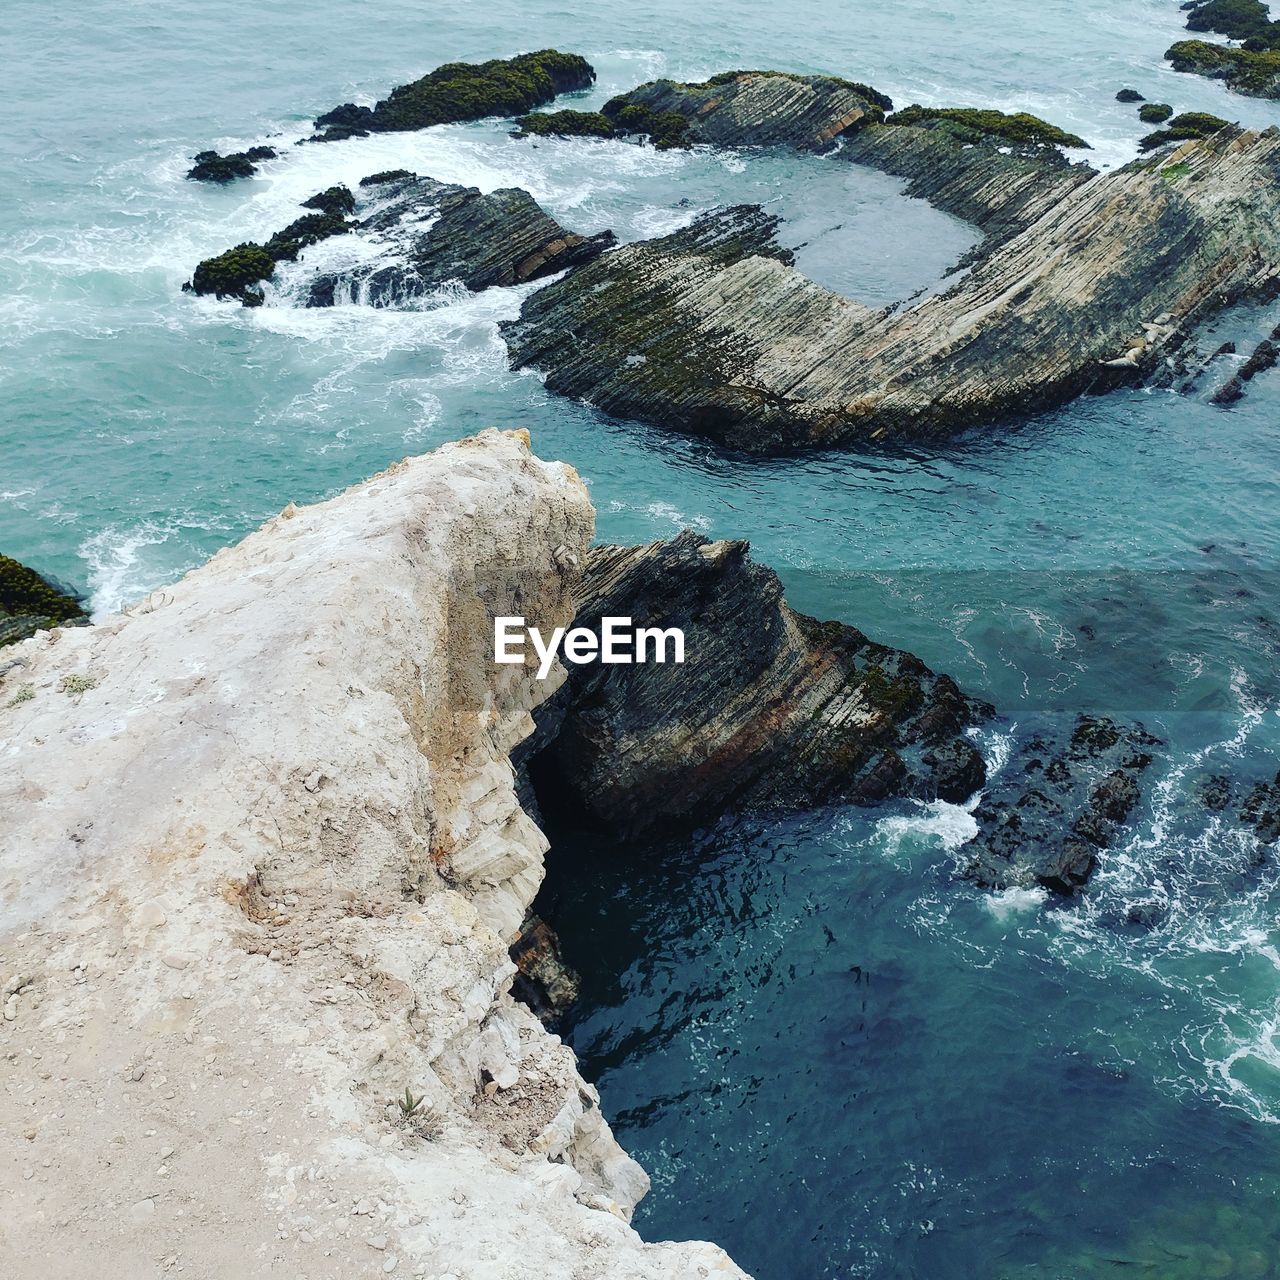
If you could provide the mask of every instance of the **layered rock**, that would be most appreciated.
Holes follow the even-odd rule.
[[[1038,885],[1069,897],[1085,884],[1096,866],[1099,852],[1112,844],[1140,800],[1142,780],[1162,742],[1139,725],[1119,725],[1107,718],[1081,716],[1065,744],[1037,734],[1021,745],[1019,751],[975,810],[980,834],[962,850],[962,873],[983,887],[999,889]]]
[[[957,126],[944,118],[920,118],[917,124],[905,113],[897,113],[882,126],[864,129],[846,141],[840,157],[907,179],[905,194],[921,199],[978,227],[987,239],[967,260],[972,260],[1037,221],[1084,182],[1097,175],[1087,164],[1069,162],[1054,143],[1013,143],[1001,134]]]
[[[1270,295],[1280,282],[1280,132],[1226,131],[1076,184],[1029,226],[982,257],[952,290],[907,307],[874,312],[807,281],[767,241],[765,215],[737,209],[708,215],[687,232],[622,247],[531,296],[504,331],[516,366],[543,369],[551,390],[588,399],[608,412],[704,435],[734,448],[765,452],[812,446],[935,436],[1060,404],[1082,393],[1136,383],[1156,370],[1191,326],[1235,299]]]
[[[518,611],[548,627],[572,616],[569,568],[591,538],[592,509],[572,469],[538,461],[518,435],[489,433],[396,466],[327,504],[285,512],[148,604],[94,627],[41,633],[14,649],[25,669],[0,681],[0,961],[0,1053],[0,1165],[7,1194],[0,1234],[0,1270],[9,1277],[143,1275],[162,1267],[200,1275],[344,1277],[385,1272],[465,1276],[602,1274],[636,1280],[742,1275],[713,1245],[644,1245],[624,1220],[647,1179],[616,1145],[570,1053],[508,994],[515,970],[507,955],[540,881],[545,840],[517,804],[507,752],[532,728],[529,711],[545,691],[523,669],[492,665],[490,614]],[[33,694],[10,706],[15,678]]]
[[[395,305],[431,292],[447,281],[458,280],[470,291],[525,283],[594,259],[616,242],[611,231],[585,236],[566,230],[521,189],[509,188],[482,194],[478,189],[437,182],[427,177],[402,177],[362,187],[360,208],[373,208],[359,226],[385,249],[383,259],[365,260],[339,273],[325,271],[310,285],[308,306],[330,306],[339,298],[380,306]]]
[[[728,147],[781,145],[804,151],[829,151],[838,140],[883,117],[893,107],[890,99],[869,86],[829,76],[802,75],[772,71],[732,71],[719,74],[704,82],[688,84],[667,80],[654,81],[611,99],[601,110],[620,132],[646,133],[661,143],[687,145],[702,143]]]
[[[685,662],[575,666],[561,690],[538,712],[538,732],[521,751],[532,753],[530,769],[547,813],[589,823],[627,841],[708,822],[726,809],[787,809],[836,802],[874,803],[898,794],[961,801],[983,786],[983,760],[965,730],[991,711],[963,695],[949,677],[936,674],[911,654],[876,643],[851,626],[800,615],[785,604],[777,575],[752,561],[743,542],[711,542],[688,531],[672,540],[640,547],[593,547],[577,592],[577,623],[599,633],[602,617],[631,617],[641,626],[683,630]]]
[[[9,557],[0,555],[0,647],[14,644],[40,631],[61,625],[75,624],[88,620],[79,598],[27,566]]]
[[[316,119],[317,141],[330,141],[377,132],[416,130],[440,124],[474,120],[492,116],[517,115],[547,103],[562,93],[588,89],[595,81],[595,71],[582,56],[547,49],[506,59],[496,59],[477,64],[458,62],[445,64],[417,80],[395,88],[371,108],[346,102]]]
[[[199,264],[187,288],[196,293],[236,299],[251,307],[266,301],[260,285],[275,278],[278,263],[297,261],[306,247],[355,232],[371,240],[376,252],[362,252],[343,268],[322,270],[307,287],[306,302],[308,306],[330,306],[339,301],[356,301],[376,306],[396,306],[427,295],[452,280],[473,291],[524,283],[593,259],[616,242],[610,231],[586,237],[566,230],[521,189],[509,188],[488,193],[399,171],[389,171],[362,179],[358,196],[345,187],[333,187],[310,198],[303,206],[316,210],[294,221],[262,244],[246,243]]]

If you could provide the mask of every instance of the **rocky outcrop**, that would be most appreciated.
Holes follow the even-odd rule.
[[[1210,398],[1210,402],[1217,405],[1230,405],[1243,398],[1247,383],[1259,374],[1273,368],[1280,357],[1280,347],[1276,347],[1280,339],[1280,327],[1276,328],[1269,338],[1261,341],[1232,377],[1216,390]]]
[[[571,1009],[580,995],[580,978],[562,959],[558,936],[537,914],[529,913],[517,939],[510,949],[510,955],[518,970],[512,986],[512,994],[529,1007],[544,1023],[551,1025]]]
[[[686,662],[578,666],[537,715],[539,728],[520,753],[531,753],[530,770],[547,816],[586,822],[629,841],[709,822],[725,810],[798,808],[839,801],[874,803],[900,794],[961,801],[983,786],[983,760],[964,729],[991,713],[913,655],[875,643],[850,625],[807,618],[786,605],[777,575],[751,561],[745,542],[713,542],[687,532],[670,541],[637,547],[593,547],[577,592],[577,623],[599,633],[602,617],[629,617],[646,627],[683,629]]]
[[[553,391],[587,399],[608,412],[702,435],[734,448],[759,452],[935,436],[1058,405],[1082,393],[1135,384],[1155,372],[1196,323],[1234,300],[1271,295],[1280,283],[1280,132],[1225,131],[1077,184],[1026,228],[981,258],[952,289],[909,306],[874,312],[805,280],[767,240],[765,214],[737,209],[710,214],[684,232],[618,249],[531,296],[504,331],[515,366],[540,368]]]
[[[1099,852],[1111,845],[1141,798],[1141,782],[1162,742],[1139,725],[1119,725],[1107,718],[1081,716],[1065,745],[1039,734],[1022,744],[1015,759],[996,780],[975,811],[980,834],[962,849],[962,874],[988,889],[1040,886],[1069,897],[1085,884],[1096,865]]]
[[[13,649],[25,668],[0,680],[0,1055],[1,1272],[14,1280],[150,1275],[158,1268],[201,1276],[342,1278],[385,1273],[467,1277],[605,1275],[627,1280],[742,1276],[714,1245],[642,1243],[625,1220],[647,1179],[617,1146],[570,1052],[509,995],[515,968],[507,956],[539,884],[546,841],[517,805],[508,751],[532,728],[529,711],[546,690],[520,668],[493,666],[491,613],[519,611],[544,627],[567,622],[573,612],[567,571],[591,538],[591,505],[572,469],[533,458],[521,435],[493,432],[402,463],[328,503],[283,513],[151,601],[93,627],[43,632]],[[16,680],[33,694],[11,706]]]
[[[376,306],[396,305],[431,292],[447,281],[458,280],[471,291],[529,282],[594,259],[616,242],[611,231],[585,237],[567,230],[545,212],[527,192],[512,187],[487,193],[422,177],[405,177],[361,187],[359,210],[370,209],[358,228],[379,242],[384,254],[338,273],[325,272],[309,287],[308,306],[327,306],[339,299],[355,300]]]
[[[305,247],[355,231],[373,240],[377,250],[340,270],[325,270],[309,284],[306,301],[308,306],[330,306],[339,301],[356,301],[375,306],[395,306],[423,296],[452,280],[471,290],[524,283],[593,259],[616,242],[611,231],[585,237],[567,230],[542,210],[527,192],[513,188],[483,194],[477,189],[442,183],[401,170],[372,175],[360,181],[358,195],[341,186],[326,189],[303,203],[316,211],[299,218],[263,244],[246,243],[199,264],[188,287],[194,293],[237,299],[251,307],[265,302],[261,284],[274,278],[278,263],[297,261]]]
[[[608,101],[601,112],[620,132],[649,134],[660,145],[703,143],[726,147],[781,145],[804,151],[822,152],[832,149],[838,140],[877,120],[893,107],[891,100],[871,87],[835,77],[764,71],[729,71],[700,83],[685,84],[669,80],[653,81]]]
[[[491,116],[519,115],[547,103],[559,94],[589,89],[595,81],[595,71],[583,57],[548,49],[507,59],[496,59],[477,64],[458,62],[446,64],[415,81],[394,88],[386,98],[369,107],[346,103],[316,118],[316,141],[331,141],[378,132],[416,130],[440,124],[475,120]]]
[[[187,179],[212,182],[224,185],[235,180],[252,176],[256,173],[258,163],[276,158],[278,153],[273,147],[263,145],[252,147],[245,151],[222,155],[213,150],[202,151],[193,157],[193,165],[186,175]]]
[[[1068,161],[1055,143],[1028,141],[1014,142],[1002,133],[959,124],[942,116],[912,116],[900,111],[880,127],[864,129],[845,143],[840,158],[875,168],[907,180],[905,194],[919,198],[978,227],[987,238],[965,261],[980,257],[1045,215],[1080,185],[1097,175],[1088,165]]]
[[[57,626],[87,622],[87,617],[80,598],[49,580],[31,568],[9,557],[0,555],[0,647],[14,644],[40,631]],[[5,661],[0,667],[8,667]]]
[[[1246,96],[1265,98],[1280,98],[1280,51],[1272,50],[1255,51],[1196,40],[1176,42],[1165,54],[1175,71],[1199,75],[1224,82],[1231,89]]]

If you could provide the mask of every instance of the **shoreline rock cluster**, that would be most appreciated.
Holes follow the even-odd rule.
[[[1175,42],[1165,54],[1175,71],[1221,80],[1232,90],[1246,96],[1280,98],[1280,23],[1271,18],[1268,4],[1261,0],[1200,0],[1182,7],[1189,11],[1186,25],[1190,31],[1212,33],[1241,41],[1240,47],[1194,39]]]

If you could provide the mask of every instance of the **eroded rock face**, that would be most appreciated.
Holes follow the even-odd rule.
[[[1134,384],[1156,371],[1190,326],[1234,300],[1270,295],[1280,281],[1280,132],[1226,131],[1077,184],[1019,233],[983,256],[953,289],[909,307],[872,312],[807,280],[761,243],[765,215],[736,209],[707,215],[689,232],[623,247],[534,294],[504,331],[515,365],[541,368],[551,390],[587,398],[608,412],[710,437],[727,446],[760,452],[868,441],[930,437],[1061,404],[1081,393]]]
[[[577,974],[562,959],[558,935],[537,915],[531,913],[526,919],[517,939],[510,949],[511,958],[519,970],[512,989],[514,995],[534,1011],[544,1023],[551,1025],[574,1005],[580,995],[580,981]]]
[[[358,229],[384,245],[386,260],[365,261],[337,273],[325,272],[310,286],[309,306],[331,306],[337,299],[356,300],[375,306],[393,306],[426,294],[454,279],[473,291],[524,283],[591,260],[616,243],[609,231],[587,237],[569,231],[547,214],[527,192],[513,187],[483,194],[477,189],[438,182],[428,177],[404,176],[360,187],[358,212],[365,212]]]
[[[589,500],[573,469],[534,458],[523,434],[490,432],[397,465],[326,504],[284,512],[131,615],[35,636],[11,650],[26,666],[0,683],[0,976],[1,1165],[8,1173],[0,1272],[17,1280],[59,1275],[145,1275],[170,1255],[191,1274],[263,1278],[287,1273],[334,1280],[395,1268],[402,1275],[599,1274],[630,1280],[742,1276],[714,1245],[643,1243],[625,1220],[648,1179],[615,1143],[572,1057],[509,992],[516,969],[507,955],[540,882],[546,841],[516,801],[508,751],[532,729],[529,711],[548,690],[519,668],[492,665],[491,611],[521,612],[545,627],[569,622],[573,607],[567,565],[586,552],[593,524]],[[33,696],[11,706],[14,679],[32,686]]]
[[[797,808],[838,801],[874,803],[899,794],[962,801],[983,785],[983,759],[964,730],[989,714],[991,709],[964,696],[949,677],[935,674],[915,656],[874,643],[853,627],[800,615],[785,604],[777,575],[752,561],[743,542],[713,542],[686,532],[672,540],[642,547],[593,547],[578,591],[577,623],[598,632],[602,616],[632,617],[638,625],[684,629],[685,664],[590,665],[572,668],[564,686],[539,713],[539,730],[526,749],[537,754],[530,767],[544,803],[626,840],[707,822],[728,808]]]
[[[999,889],[1038,885],[1069,897],[1084,885],[1094,870],[1099,852],[1109,846],[1124,826],[1141,797],[1141,782],[1162,742],[1139,725],[1119,725],[1107,718],[1080,716],[1066,744],[1039,735],[1026,741],[975,810],[980,834],[963,849],[964,874],[984,887]]]
[[[604,116],[620,127],[686,145],[701,143],[732,147],[779,145],[816,153],[832,149],[837,140],[883,117],[893,102],[869,86],[834,77],[763,71],[725,72],[703,83],[686,84],[668,80],[653,81],[612,99],[603,109]]]

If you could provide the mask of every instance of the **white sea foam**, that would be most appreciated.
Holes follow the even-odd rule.
[[[134,526],[109,525],[84,541],[79,548],[80,555],[87,562],[91,613],[95,620],[117,611],[140,598],[172,577],[172,571],[166,566],[148,561],[144,554],[146,549],[164,544],[176,535],[179,526],[173,521],[145,520]]]

